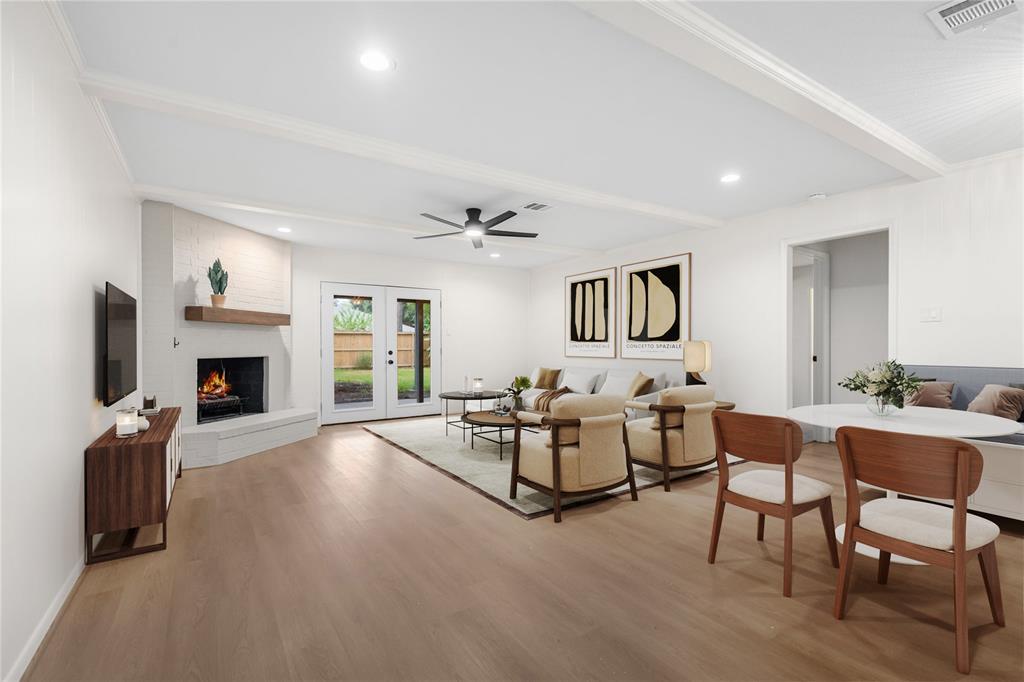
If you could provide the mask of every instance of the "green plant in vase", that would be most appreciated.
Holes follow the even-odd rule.
[[[208,268],[208,278],[210,282],[212,291],[211,300],[213,307],[224,307],[225,298],[225,294],[228,282],[228,272],[223,269],[220,259],[218,257],[212,266]]]
[[[869,410],[879,416],[886,416],[904,407],[905,399],[918,391],[923,381],[906,372],[905,368],[893,359],[869,367],[864,370],[858,370],[851,375],[838,382],[838,386],[869,396],[867,404]]]
[[[511,384],[504,392],[506,396],[513,396],[514,400],[514,405],[513,409],[518,410],[524,409],[521,394],[526,390],[532,388],[533,384],[529,377],[525,376],[515,376]]]

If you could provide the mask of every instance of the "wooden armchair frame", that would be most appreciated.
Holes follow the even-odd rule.
[[[958,672],[970,673],[970,666],[966,596],[966,565],[974,556],[978,558],[993,620],[1001,627],[1005,622],[994,540],[983,546],[968,550],[966,546],[967,526],[967,498],[980,484],[983,462],[982,453],[974,446],[960,440],[884,432],[854,427],[840,427],[836,436],[842,464],[847,500],[846,525],[833,615],[838,619],[844,618],[857,543],[862,543],[879,549],[878,583],[887,584],[892,553],[954,571],[955,660]],[[858,481],[913,496],[953,500],[953,552],[923,546],[871,531],[860,526],[861,502]]]
[[[670,474],[674,472],[690,470],[708,465],[711,460],[698,463],[674,466],[670,464],[668,440],[668,429],[681,428],[682,427],[667,427],[667,415],[677,413],[683,415],[686,411],[686,405],[666,405],[654,403],[643,403],[635,401],[627,401],[626,406],[631,409],[653,411],[660,427],[661,469],[663,477],[663,487],[665,491],[671,491],[671,483]],[[646,460],[638,459],[634,457],[632,463],[649,468],[660,468],[655,464]]]
[[[716,556],[726,502],[758,513],[757,540],[764,541],[765,516],[780,518],[784,521],[784,561],[783,594],[789,598],[792,594],[793,518],[817,508],[820,512],[832,565],[838,567],[839,563],[831,496],[799,504],[793,504],[793,464],[800,457],[802,446],[802,432],[798,424],[789,419],[733,412],[713,411],[712,416],[715,433],[719,480],[708,558],[708,563],[714,564]],[[776,504],[740,494],[728,489],[730,468],[726,457],[727,447],[729,452],[748,460],[766,464],[784,464],[785,480],[785,503]]]
[[[514,441],[510,493],[510,498],[515,499],[517,495],[517,487],[519,483],[553,497],[554,523],[561,523],[562,498],[589,495],[614,489],[625,483],[629,484],[632,501],[639,501],[626,433],[625,422],[622,426],[622,435],[624,443],[627,475],[625,479],[597,488],[580,491],[561,491],[561,459],[559,429],[567,427],[581,427],[581,419],[559,419],[531,412],[512,412],[515,419]],[[522,426],[523,422],[550,427],[552,440],[551,451],[553,488],[548,487],[519,475],[519,464]]]

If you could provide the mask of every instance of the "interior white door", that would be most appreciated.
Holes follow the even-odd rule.
[[[321,345],[322,381],[321,420],[325,425],[387,418],[387,366],[386,362],[387,342],[387,292],[385,287],[323,282],[321,293],[321,315],[322,337]]]
[[[441,413],[441,402],[438,396],[440,383],[440,367],[441,321],[440,290],[387,287],[387,414],[390,418],[437,414]]]

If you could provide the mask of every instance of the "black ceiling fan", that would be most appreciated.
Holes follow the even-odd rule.
[[[455,228],[457,231],[413,237],[416,239],[424,239],[463,234],[471,238],[474,248],[483,248],[483,236],[493,236],[529,238],[536,238],[538,233],[515,232],[492,229],[497,225],[517,215],[515,211],[507,211],[486,221],[480,221],[481,210],[477,208],[467,208],[466,213],[468,218],[463,225],[426,213],[420,213],[421,216],[434,220]]]

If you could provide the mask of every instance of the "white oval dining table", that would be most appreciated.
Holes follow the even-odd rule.
[[[787,416],[795,421],[814,426],[835,429],[845,426],[852,426],[905,434],[958,438],[979,438],[1005,436],[1021,431],[1021,424],[1013,420],[986,414],[947,409],[910,406],[884,417],[872,414],[864,403],[848,404],[828,404],[794,407],[787,411]],[[857,553],[878,559],[878,549],[858,544]],[[923,565],[922,563],[902,556],[892,555],[893,562],[909,565]],[[844,535],[845,523],[836,528],[837,539],[842,542]],[[899,497],[894,491],[886,491],[887,497]]]

